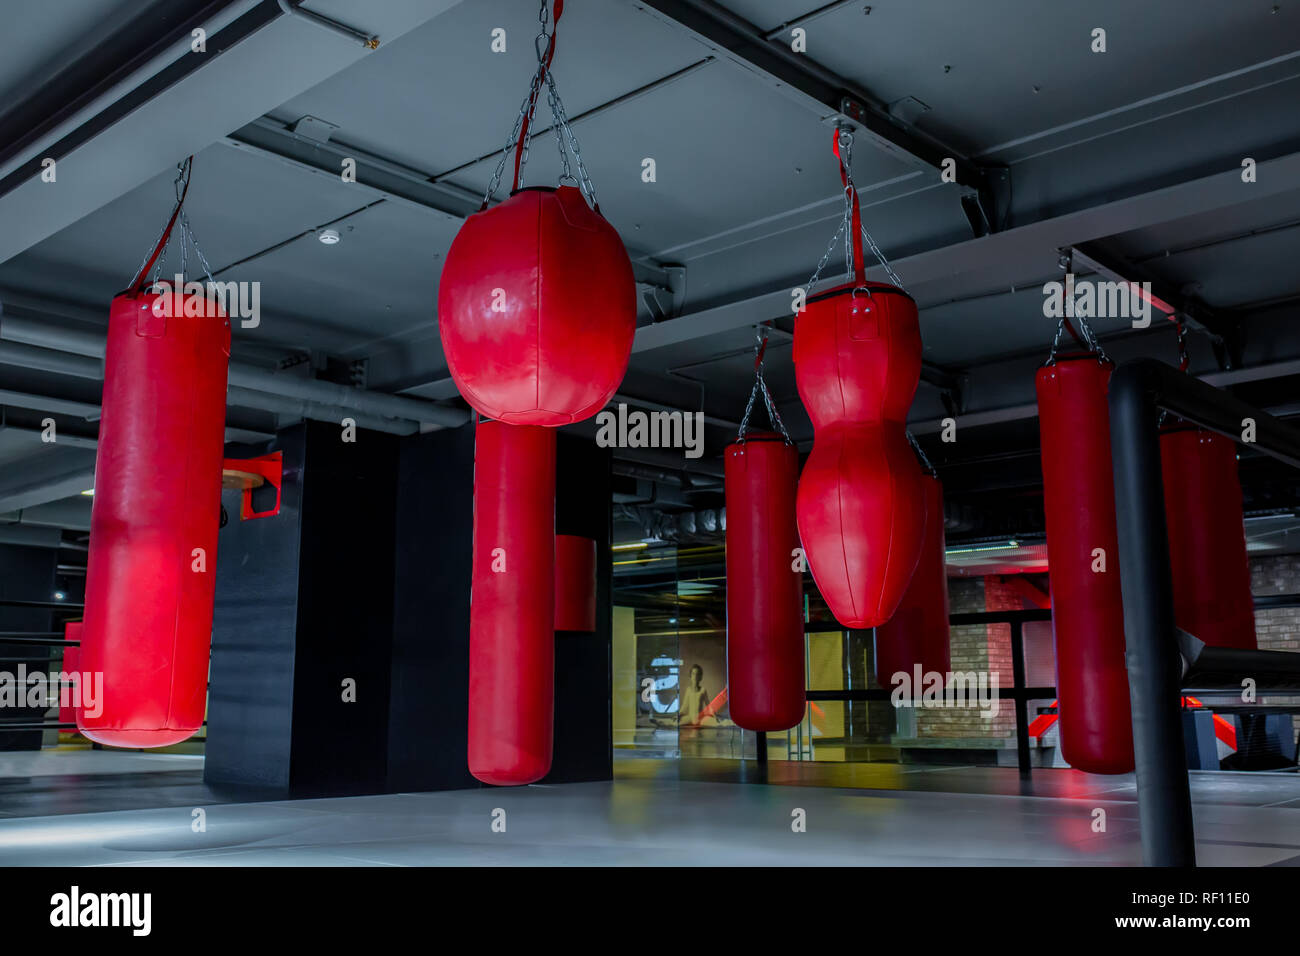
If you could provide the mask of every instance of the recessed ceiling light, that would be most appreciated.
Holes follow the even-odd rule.
[[[341,238],[340,233],[334,229],[324,229],[319,233],[318,238],[321,243],[328,245],[337,244]]]

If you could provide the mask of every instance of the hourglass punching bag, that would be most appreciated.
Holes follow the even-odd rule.
[[[814,444],[799,481],[797,500],[798,528],[814,580],[838,622],[849,628],[872,628],[888,620],[897,608],[921,554],[925,523],[923,475],[907,440],[905,420],[920,378],[922,348],[916,303],[896,285],[866,281],[862,253],[862,230],[856,189],[852,186],[849,157],[840,153],[841,140],[851,148],[851,139],[838,130],[834,142],[851,214],[854,275],[848,283],[810,298],[795,322],[793,347],[797,389],[814,426]]]

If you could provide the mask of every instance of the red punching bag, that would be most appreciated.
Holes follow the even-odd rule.
[[[794,325],[794,357],[797,389],[814,426],[814,444],[798,484],[797,515],[799,532],[815,582],[837,620],[848,628],[878,627],[893,615],[911,578],[921,552],[925,521],[922,473],[906,437],[905,421],[919,380],[922,350],[916,303],[900,287],[865,280],[858,201],[845,156],[839,162],[851,210],[854,281],[809,299]],[[835,152],[840,157],[840,139],[835,139]]]
[[[554,515],[556,448],[554,429],[481,420],[476,427],[468,717],[468,766],[474,777],[488,784],[517,785],[537,781],[549,771],[552,755],[554,693],[555,565]]]
[[[875,629],[875,661],[877,680],[883,688],[893,687],[893,674],[904,673],[911,678],[918,664],[924,674],[935,672],[946,675],[950,669],[950,635],[948,585],[946,571],[944,508],[943,486],[937,478],[926,474],[923,478],[926,521],[923,550],[912,578],[894,615]]]
[[[1176,425],[1162,431],[1160,443],[1177,626],[1210,646],[1257,650],[1251,579],[1244,530],[1241,486],[1238,473],[1236,444],[1226,436],[1190,426]]]
[[[499,205],[469,217],[449,250],[440,282],[438,312],[440,334],[450,373],[463,397],[482,415],[512,424],[563,425],[591,417],[609,401],[620,384],[628,364],[636,322],[635,284],[630,263],[617,233],[574,187],[523,189]]]
[[[92,741],[120,747],[160,747],[183,741],[201,727],[205,710],[219,524],[227,382],[231,334],[229,322],[213,300],[175,290],[160,295],[150,292],[125,293],[113,299],[109,321],[91,523],[80,670],[104,675],[101,713],[78,712],[79,730]]]
[[[1056,659],[1060,738],[1064,758],[1072,767],[1092,773],[1119,774],[1135,769],[1126,660],[1107,393],[1112,366],[1091,352],[1059,357],[1036,375],[1048,553]]]
[[[619,236],[600,213],[594,195],[549,73],[556,38],[551,32],[516,138],[506,144],[516,152],[512,196],[494,208],[486,208],[504,167],[505,152],[481,211],[466,220],[449,250],[439,283],[438,328],[450,373],[463,397],[484,416],[512,424],[564,425],[591,417],[611,399],[626,371],[636,325],[636,291],[631,265]],[[561,150],[568,173],[567,143],[578,167],[583,190],[571,186],[519,188],[533,114],[541,88],[547,88],[557,127],[563,132]],[[564,4],[557,0],[553,17],[557,28]]]
[[[795,551],[800,546],[794,512],[799,458],[796,449],[776,433],[758,432],[727,446],[724,456],[724,476],[727,513],[726,538],[728,699],[731,718],[742,728],[755,731],[780,731],[796,726],[803,717],[806,705],[802,575]]]

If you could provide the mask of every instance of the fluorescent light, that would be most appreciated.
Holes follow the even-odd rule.
[[[999,551],[1014,550],[1020,548],[1020,543],[1015,540],[1011,540],[1004,544],[979,546],[946,550],[944,554],[948,556],[975,553],[981,553]]]
[[[627,551],[642,550],[649,546],[644,542],[629,542],[629,543],[613,544],[611,550],[616,551]]]
[[[90,488],[79,493],[84,496],[94,496],[94,489]]]

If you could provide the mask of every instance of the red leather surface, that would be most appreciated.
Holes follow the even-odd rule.
[[[792,552],[800,546],[794,513],[799,453],[774,433],[749,433],[745,442],[728,445],[724,455],[726,510],[727,652],[730,717],[742,728],[757,731],[780,731],[797,725],[806,711],[802,576]]]
[[[467,220],[449,250],[439,288],[439,330],[450,372],[462,396],[482,415],[508,423],[559,426],[591,417],[609,401],[621,382],[628,364],[636,322],[635,284],[630,262],[616,231],[587,205],[579,190],[564,185],[556,189],[527,189]]]
[[[837,620],[848,628],[876,627],[889,619],[896,610],[920,557],[925,525],[923,475],[906,438],[905,419],[919,380],[922,348],[915,302],[891,286],[868,282],[872,296],[845,287],[811,301],[795,323],[794,355],[797,389],[815,427],[814,445],[799,482],[797,500],[798,528],[815,581]]]
[[[1056,659],[1061,743],[1065,759],[1076,769],[1103,774],[1125,773],[1134,769],[1129,690],[1125,665],[1125,644],[1107,394],[1112,367],[1087,354],[1063,358],[1037,372],[1036,383],[1040,423],[1045,511]],[[1105,549],[1106,573],[1093,572],[1094,549]]]
[[[230,330],[228,318],[156,314],[153,309],[156,294],[115,297],[110,313],[89,547],[81,670],[103,673],[103,708],[98,717],[78,714],[80,732],[96,742],[123,747],[159,747],[185,740],[202,725],[205,708],[216,567]],[[192,571],[200,547],[205,554],[205,572]]]
[[[547,774],[552,760],[554,696],[555,558],[554,516],[556,438],[551,428],[483,421],[476,426],[472,579],[470,636],[468,736],[468,767],[476,778],[488,784],[515,785],[533,782]]]
[[[555,630],[589,632],[596,631],[596,542],[590,538],[568,535],[556,535],[555,612]]]
[[[1257,650],[1252,589],[1243,522],[1243,497],[1238,473],[1236,444],[1231,439],[1202,429],[1177,427],[1163,431],[1160,441],[1177,626],[1210,645]]]
[[[950,638],[948,586],[945,561],[944,502],[942,482],[926,474],[923,478],[926,519],[923,550],[915,572],[894,616],[875,629],[875,667],[878,681],[883,688],[893,688],[892,675],[902,672],[912,677],[915,665],[920,664],[923,673],[937,672],[945,675],[950,669]]]

